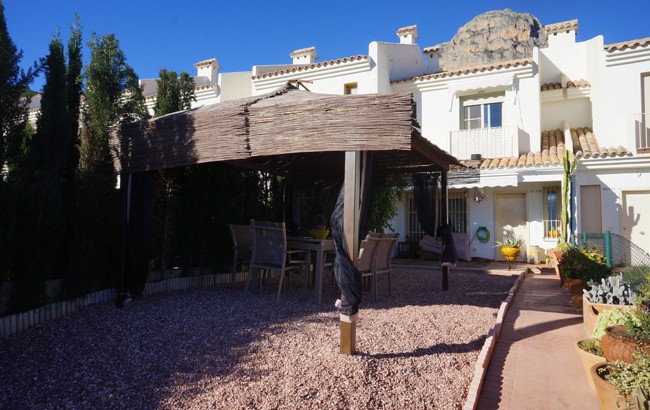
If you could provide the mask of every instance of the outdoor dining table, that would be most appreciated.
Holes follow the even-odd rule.
[[[323,274],[325,258],[325,252],[330,251],[334,251],[334,247],[332,239],[320,239],[309,237],[287,236],[287,248],[291,250],[300,250],[315,251],[316,257],[314,264],[315,278],[315,302],[320,305],[322,301],[322,290]],[[311,257],[310,256],[311,252],[307,252],[307,261],[309,266]]]

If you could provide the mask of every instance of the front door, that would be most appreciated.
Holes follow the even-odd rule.
[[[526,205],[526,193],[500,193],[496,194],[495,209],[495,241],[501,241],[505,235],[515,235],[525,240],[520,249],[519,261],[526,261],[527,251],[527,241],[528,235]],[[495,250],[495,260],[505,260],[498,246]]]
[[[621,213],[622,223],[622,235],[641,248],[647,251],[650,250],[650,204],[650,191],[622,191],[623,208]]]

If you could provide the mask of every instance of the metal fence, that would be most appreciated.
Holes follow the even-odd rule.
[[[625,281],[629,282],[635,289],[644,282],[650,274],[650,254],[623,236],[613,233],[608,232],[602,233],[590,233],[584,232],[578,236],[578,245],[582,246],[586,243],[595,244],[601,247],[607,259],[608,265],[612,267],[615,272],[622,272]]]

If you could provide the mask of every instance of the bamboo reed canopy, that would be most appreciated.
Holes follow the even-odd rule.
[[[447,171],[452,164],[458,164],[456,159],[421,136],[415,116],[415,105],[410,93],[401,93],[369,95],[329,95],[300,90],[290,83],[274,92],[265,95],[220,103],[195,109],[177,112],[146,121],[123,125],[114,136],[116,165],[119,171],[125,174],[204,163],[222,161],[241,167],[263,171],[295,179],[316,179],[341,180],[344,175],[344,156],[346,151],[375,151],[375,175],[380,176],[428,171]]]

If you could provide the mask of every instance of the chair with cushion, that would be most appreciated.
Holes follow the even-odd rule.
[[[251,220],[251,226],[253,234],[253,240],[252,253],[249,268],[249,272],[246,285],[246,291],[254,280],[257,286],[257,280],[259,272],[263,272],[263,278],[267,278],[270,272],[280,272],[277,296],[278,302],[283,284],[284,276],[289,274],[289,285],[291,282],[291,273],[305,273],[306,267],[305,259],[295,259],[295,256],[300,254],[304,255],[304,251],[287,251],[286,231],[284,222],[275,222],[257,221]],[[302,280],[306,280],[305,276]]]
[[[229,224],[229,228],[233,245],[232,247],[233,253],[233,258],[230,270],[232,277],[232,282],[235,282],[235,277],[237,272],[241,271],[242,267],[249,264],[252,253],[253,239],[253,232],[250,225],[243,225]]]

